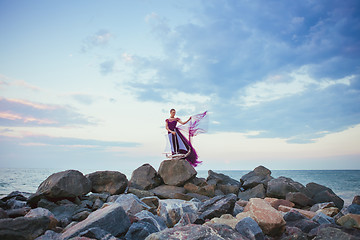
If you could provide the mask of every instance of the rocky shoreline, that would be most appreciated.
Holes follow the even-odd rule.
[[[127,239],[145,239],[149,240],[162,239],[245,239],[360,239],[360,196],[355,196],[351,205],[344,207],[344,201],[328,187],[315,183],[309,183],[305,186],[287,177],[272,178],[270,170],[261,165],[237,180],[223,174],[209,170],[207,178],[198,178],[196,170],[185,160],[164,160],[157,171],[150,164],[145,164],[134,170],[130,181],[122,172],[112,171],[99,171],[84,176],[80,171],[69,170],[53,174],[40,184],[36,192],[32,194],[15,191],[0,200],[0,239],[35,239],[39,240],[96,239],[106,240]]]

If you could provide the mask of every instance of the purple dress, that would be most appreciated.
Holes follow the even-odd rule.
[[[190,149],[190,151],[189,155],[185,158],[192,166],[196,167],[202,161],[198,161],[198,156],[190,141],[187,139],[185,137],[177,127],[176,128],[177,122],[181,119],[178,118],[171,120],[170,119],[166,119],[167,124],[168,122],[168,127],[171,131],[175,131],[177,135],[173,135],[171,132],[168,132],[169,139],[171,144],[172,154],[178,154],[178,153],[182,154],[186,154]]]

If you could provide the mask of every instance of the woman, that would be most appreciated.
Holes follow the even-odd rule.
[[[189,133],[189,139],[188,141],[176,126],[178,122],[179,123],[183,125],[189,122],[192,118],[191,116],[187,121],[183,122],[179,118],[175,118],[176,113],[175,109],[171,109],[170,112],[170,118],[166,120],[166,129],[167,129],[170,142],[171,146],[172,154],[174,156],[181,156],[187,160],[192,166],[196,167],[202,161],[198,161],[198,156],[190,141],[189,141],[191,136]]]

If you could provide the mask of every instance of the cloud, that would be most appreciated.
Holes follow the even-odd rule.
[[[85,53],[86,52],[87,52],[95,47],[103,47],[107,45],[113,37],[114,37],[112,33],[111,34],[108,30],[102,29],[92,35],[87,37],[83,42],[83,45],[81,51]]]
[[[75,112],[71,107],[65,106],[37,103],[25,100],[18,99],[14,99],[0,98],[0,126],[54,126],[58,127],[80,125],[85,125],[92,124],[89,120],[80,114]]]
[[[12,78],[0,74],[0,88],[9,87],[7,86],[12,86],[19,87],[24,89],[31,90],[36,92],[41,90],[42,89],[29,83],[23,80],[12,79]]]
[[[103,75],[107,75],[113,72],[114,70],[115,61],[113,60],[109,60],[102,62],[100,65],[100,73]]]
[[[217,131],[261,131],[256,137],[282,137],[294,142],[308,142],[318,137],[350,127],[360,122],[358,105],[360,44],[357,31],[360,27],[360,3],[353,1],[344,2],[332,1],[302,1],[290,5],[286,2],[250,1],[203,1],[203,7],[199,12],[194,12],[195,20],[181,25],[170,27],[162,16],[152,13],[146,17],[153,33],[158,39],[163,49],[164,56],[158,57],[132,56],[132,64],[134,69],[132,79],[127,83],[130,89],[135,92],[139,100],[165,102],[177,100],[179,104],[184,100],[199,107],[207,105],[213,113],[212,120],[220,123],[213,128]],[[192,101],[197,96],[212,96],[201,102]]]

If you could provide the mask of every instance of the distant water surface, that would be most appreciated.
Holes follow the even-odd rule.
[[[355,195],[360,195],[360,170],[272,170],[272,176],[275,178],[282,176],[288,177],[305,185],[308,183],[313,182],[329,187],[339,196],[344,199],[345,205],[349,205]],[[41,182],[45,180],[47,177],[56,172],[62,171],[62,169],[39,169],[31,168],[33,169],[10,168],[0,168],[0,197],[6,196],[6,195],[15,190],[32,193],[36,191]],[[222,173],[234,179],[239,180],[242,176],[251,170],[218,170],[220,171],[213,170],[218,173]],[[199,170],[198,173],[198,177],[206,178],[208,175],[207,171]],[[122,170],[121,172],[124,173],[130,180],[131,176],[132,170]],[[85,169],[80,170],[83,174],[87,174],[97,170]]]

